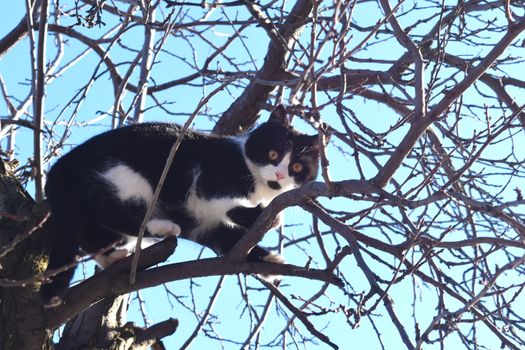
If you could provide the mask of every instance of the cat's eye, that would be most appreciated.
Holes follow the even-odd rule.
[[[293,172],[298,173],[302,171],[303,169],[303,165],[300,163],[293,163],[291,168]]]
[[[268,154],[268,158],[273,161],[278,159],[279,155],[277,151],[273,150],[270,150]]]

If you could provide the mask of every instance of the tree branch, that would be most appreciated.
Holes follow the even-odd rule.
[[[284,264],[260,262],[236,262],[225,257],[204,259],[193,261],[166,265],[137,273],[135,285],[129,285],[128,273],[133,256],[127,258],[117,262],[104,271],[69,289],[63,299],[63,305],[48,309],[47,322],[47,329],[54,329],[93,303],[107,296],[122,294],[137,290],[155,286],[163,283],[191,278],[200,277],[243,273],[247,274],[251,273],[273,275],[289,275],[324,281],[341,287],[341,281],[329,271],[303,268],[298,266]],[[139,262],[140,269],[159,263],[169,257],[174,250],[177,239],[170,237],[142,251]]]
[[[271,40],[263,65],[256,75],[257,79],[268,80],[274,80],[276,75],[285,70],[286,66],[286,61],[290,51],[291,46],[298,37],[302,28],[306,23],[308,17],[312,9],[314,0],[297,0],[293,8],[279,31],[279,36],[282,40]],[[213,133],[228,135],[235,135],[243,132],[253,125],[257,120],[259,112],[275,87],[260,84],[255,81],[250,81],[249,85],[245,88],[243,92],[221,117],[213,129]]]

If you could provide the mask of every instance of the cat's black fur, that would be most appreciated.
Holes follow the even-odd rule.
[[[190,131],[185,135],[171,166],[152,219],[148,224],[146,234],[158,236],[176,235],[193,240],[221,254],[227,253],[254,222],[267,204],[278,194],[314,179],[318,169],[318,153],[317,138],[299,133],[290,127],[284,108],[279,106],[271,115],[269,120],[248,134],[235,138],[216,136]],[[48,174],[45,190],[51,211],[51,223],[54,233],[51,245],[49,269],[55,269],[72,262],[80,249],[92,255],[107,250],[98,257],[99,264],[106,266],[128,254],[134,245],[129,238],[137,235],[154,190],[158,182],[170,150],[180,132],[180,126],[164,123],[146,123],[121,128],[98,135],[80,145],[57,161]],[[42,285],[41,292],[44,302],[51,306],[58,303],[73,274],[73,268],[54,276],[52,283]],[[257,245],[247,257],[251,260],[280,261],[280,257]]]

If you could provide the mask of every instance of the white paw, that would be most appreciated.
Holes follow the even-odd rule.
[[[151,219],[146,225],[148,231],[151,235],[159,237],[174,236],[178,236],[181,232],[180,226],[176,224],[171,221],[163,219]]]
[[[131,252],[127,249],[115,249],[109,254],[108,255],[102,254],[95,256],[95,261],[104,269],[108,267],[117,261],[125,258],[130,255]]]
[[[278,275],[259,274],[258,276],[263,279],[267,282],[272,284],[276,286],[278,286],[281,280],[282,280],[282,276]],[[284,258],[280,255],[278,254],[270,253],[262,258],[263,261],[274,263],[284,264],[285,262]]]
[[[285,260],[281,255],[273,253],[270,253],[261,259],[267,262],[284,264],[285,262]]]

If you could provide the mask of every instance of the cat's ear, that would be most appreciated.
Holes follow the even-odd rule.
[[[287,127],[291,126],[285,109],[283,105],[278,105],[272,112],[270,116],[268,122],[273,121],[278,122],[285,125]]]

